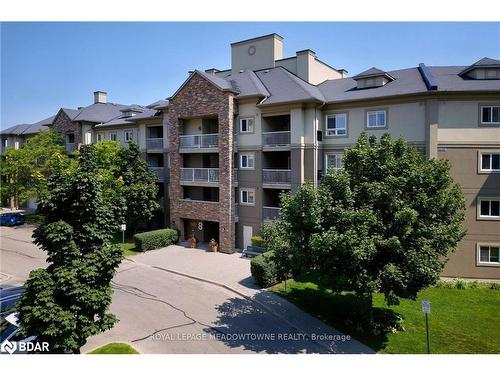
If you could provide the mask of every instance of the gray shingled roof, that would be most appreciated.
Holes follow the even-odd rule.
[[[269,92],[253,71],[249,70],[244,70],[243,72],[229,75],[223,78],[228,81],[234,90],[239,93],[236,97],[242,98],[240,97],[258,96],[265,97],[270,96]]]
[[[467,67],[458,74],[462,75],[476,68],[480,68],[495,67],[500,68],[500,60],[492,59],[493,58],[484,57],[473,64]]]
[[[447,67],[428,67],[438,86],[438,91],[448,92],[469,91],[496,91],[500,92],[500,80],[496,79],[473,79],[466,77],[462,77],[458,74],[463,71],[464,67],[462,66],[449,66]]]
[[[111,103],[95,103],[81,109],[77,115],[71,120],[76,121],[85,121],[97,123],[104,123],[116,118],[122,115],[121,110],[130,106],[126,105]]]
[[[360,73],[352,77],[354,79],[366,78],[384,75],[387,73],[375,67],[373,67]]]
[[[34,123],[36,124],[21,124],[15,125],[1,131],[0,134],[5,135],[17,135],[15,136],[34,134],[38,133],[40,131],[44,131],[49,129],[44,125],[39,123]]]

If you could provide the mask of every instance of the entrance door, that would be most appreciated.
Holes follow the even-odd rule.
[[[251,226],[245,226],[244,224],[243,229],[243,241],[244,249],[251,245],[251,238],[253,234],[253,227]]]

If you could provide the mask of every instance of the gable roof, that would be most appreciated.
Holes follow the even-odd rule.
[[[394,79],[390,74],[375,67],[373,67],[360,73],[351,78],[355,80],[362,79],[375,77],[384,76],[390,80]]]
[[[227,80],[230,84],[234,91],[238,92],[237,98],[250,97],[255,96],[266,97],[271,95],[267,89],[257,76],[256,73],[250,70],[244,70],[243,72],[229,75],[223,78]]]
[[[121,110],[130,107],[126,105],[112,103],[96,103],[80,109],[78,114],[71,119],[74,121],[84,121],[98,123],[102,123],[107,122],[122,115]]]
[[[168,100],[170,100],[176,96],[192,78],[196,75],[200,76],[209,82],[213,85],[218,89],[222,91],[228,91],[233,93],[238,94],[238,92],[234,90],[229,82],[223,78],[219,77],[215,75],[204,72],[195,69],[183,83]]]
[[[459,75],[463,75],[474,69],[479,68],[500,68],[500,60],[492,59],[493,58],[484,57],[473,64],[467,67],[459,73]]]

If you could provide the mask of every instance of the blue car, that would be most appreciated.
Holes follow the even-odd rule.
[[[23,215],[20,213],[2,213],[4,214],[0,214],[0,226],[13,226],[20,225],[24,224],[25,220]]]

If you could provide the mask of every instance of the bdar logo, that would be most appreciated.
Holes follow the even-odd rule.
[[[1,345],[0,347],[0,351],[3,352],[7,352],[10,354],[12,354],[16,349],[16,342],[10,342],[9,340],[5,340]]]

